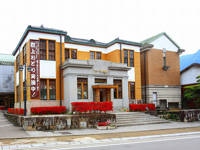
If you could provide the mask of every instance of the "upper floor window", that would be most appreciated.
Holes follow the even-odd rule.
[[[72,49],[66,48],[65,51],[65,60],[70,59],[77,59],[77,50],[76,49]]]
[[[41,38],[40,43],[40,60],[46,60],[47,59],[46,56],[46,40],[42,40]]]
[[[124,63],[128,65],[128,50],[124,50]]]
[[[49,40],[48,44],[49,52],[49,60],[55,60],[55,41]]]
[[[19,69],[20,63],[20,54],[18,54],[16,58],[16,73]]]
[[[95,59],[95,52],[94,51],[90,51],[90,59]]]
[[[90,59],[101,59],[101,52],[90,51]]]
[[[132,50],[124,50],[124,63],[128,65],[126,66],[133,67],[134,67],[134,51]]]
[[[23,64],[27,63],[26,62],[26,57],[27,59],[26,55],[27,57],[26,50],[26,43],[23,47]]]
[[[101,52],[96,52],[96,59],[101,59]]]

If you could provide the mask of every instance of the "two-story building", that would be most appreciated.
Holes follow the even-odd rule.
[[[71,102],[78,101],[82,101],[86,102],[91,101],[112,101],[115,112],[123,108],[129,109],[129,103],[136,102],[143,99],[145,103],[154,103],[158,106],[167,107],[180,107],[180,87],[179,55],[182,50],[165,32],[146,40],[140,43],[124,40],[117,38],[110,42],[106,43],[99,42],[92,39],[89,40],[71,37],[65,31],[49,28],[28,26],[25,31],[13,52],[15,58],[15,69],[14,73],[15,77],[15,107],[22,108],[26,107],[30,115],[30,108],[36,106],[46,106],[65,105],[70,111],[71,107]]]
[[[112,101],[113,103],[114,110],[118,110],[122,108],[129,108],[129,100],[142,100],[141,76],[140,53],[141,43],[117,39],[107,43],[98,42],[93,39],[88,40],[70,37],[65,31],[41,27],[36,27],[28,26],[13,53],[16,58],[15,65],[15,107],[24,108],[24,100],[25,100],[28,112],[30,114],[30,108],[36,106],[66,105],[69,110],[71,107],[70,103],[74,101]]]

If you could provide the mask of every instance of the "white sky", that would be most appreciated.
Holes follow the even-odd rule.
[[[186,50],[185,54],[189,53],[193,53],[200,49],[200,0],[1,0],[0,5],[0,16],[1,20],[0,27],[0,38],[1,44],[0,49],[0,53],[6,53],[11,54],[15,48],[25,30],[28,25],[39,26],[43,24],[44,27],[54,28],[67,31],[70,36],[78,38],[93,39],[102,42],[109,42],[118,37],[121,39],[138,42],[164,31],[182,48]]]

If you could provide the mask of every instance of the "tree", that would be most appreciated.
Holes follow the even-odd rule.
[[[184,91],[183,106],[185,108],[200,108],[200,75],[196,77],[197,84],[184,87]]]

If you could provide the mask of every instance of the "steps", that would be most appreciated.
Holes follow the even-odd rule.
[[[143,113],[145,112],[117,112],[113,114],[116,114],[116,125],[119,126],[127,126],[138,125],[149,124],[153,124],[166,123],[170,121],[166,120],[165,120],[155,116],[148,114]]]

